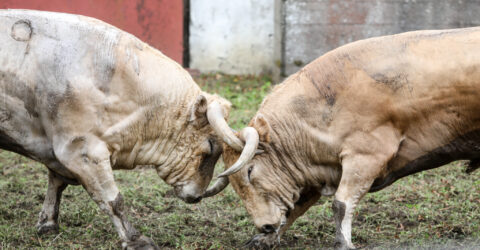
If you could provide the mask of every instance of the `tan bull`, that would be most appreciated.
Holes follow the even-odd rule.
[[[470,172],[479,167],[480,153],[480,28],[412,32],[358,41],[336,49],[320,57],[280,84],[266,98],[250,124],[236,136],[232,132],[224,136],[230,137],[231,146],[225,146],[223,156],[228,169],[204,196],[214,195],[227,185],[229,180],[243,201],[256,226],[262,232],[251,240],[250,246],[271,246],[290,225],[322,196],[334,195],[333,209],[337,228],[335,246],[341,249],[354,248],[351,239],[351,225],[355,207],[366,193],[380,190],[400,178],[421,171],[438,167],[456,160],[471,160],[466,172]],[[257,144],[263,152],[255,155]],[[244,140],[246,145],[240,157]]]
[[[82,184],[104,213],[109,215],[126,248],[155,248],[155,243],[143,236],[128,222],[122,199],[112,173],[112,169],[132,169],[138,165],[154,165],[160,177],[174,187],[177,196],[190,203],[199,201],[212,177],[214,166],[222,151],[221,145],[210,124],[223,119],[219,114],[229,114],[230,103],[222,98],[202,92],[187,72],[179,65],[158,51],[129,34],[98,20],[81,16],[47,12],[19,10],[0,10],[0,148],[18,153],[45,164],[49,170],[48,189],[37,226],[40,233],[58,230],[57,218],[61,194],[68,184]],[[216,108],[218,114],[207,113],[207,108],[210,104]]]

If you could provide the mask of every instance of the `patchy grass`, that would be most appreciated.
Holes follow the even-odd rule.
[[[467,175],[461,162],[457,162],[445,167],[421,173],[402,179],[384,190],[366,196],[360,204],[354,220],[353,239],[358,246],[374,249],[396,248],[453,249],[480,249],[480,171]],[[256,233],[251,221],[238,197],[230,187],[217,196],[195,205],[188,205],[175,198],[167,185],[157,176],[154,170],[146,168],[129,171],[115,171],[115,178],[124,196],[130,219],[139,231],[150,237],[161,247],[167,249],[229,249],[238,247]],[[60,233],[56,235],[37,236],[35,226],[47,186],[47,170],[42,165],[6,151],[0,151],[0,249],[35,248],[58,249],[70,248],[113,249],[119,248],[120,242],[108,217],[101,213],[82,187],[70,186],[65,190],[60,210]],[[198,76],[197,81],[205,90],[222,95],[233,103],[233,110],[229,122],[236,128],[244,127],[271,86],[269,77],[245,77],[218,75]],[[323,198],[291,227],[281,241],[282,247],[292,249],[306,249],[331,248],[334,238],[335,227],[330,198]]]

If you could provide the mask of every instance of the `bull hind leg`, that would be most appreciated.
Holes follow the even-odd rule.
[[[105,143],[93,136],[89,137],[76,137],[63,143],[54,143],[54,145],[60,145],[55,148],[55,153],[60,162],[66,166],[69,170],[76,175],[78,180],[104,213],[108,214],[112,221],[116,230],[123,242],[122,247],[128,249],[158,249],[151,239],[140,234],[127,219],[124,206],[123,198],[118,189],[114,181],[113,172],[110,163],[110,154]]]
[[[358,203],[369,190],[376,178],[382,173],[390,159],[395,155],[402,140],[399,134],[392,128],[386,127],[382,127],[368,134],[363,134],[347,140],[347,145],[342,152],[342,175],[335,196],[333,204],[336,226],[335,249],[356,249],[351,240],[351,227],[354,211]]]
[[[59,229],[58,222],[59,209],[62,191],[68,186],[60,178],[56,177],[55,173],[49,170],[49,175],[48,186],[42,210],[39,215],[39,219],[36,226],[39,234],[53,233],[57,233]]]

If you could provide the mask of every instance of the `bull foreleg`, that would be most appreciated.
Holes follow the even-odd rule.
[[[361,198],[367,193],[375,178],[373,175],[365,173],[359,166],[375,166],[372,168],[377,168],[378,164],[373,163],[374,159],[368,159],[369,157],[362,156],[344,161],[343,166],[343,170],[341,180],[335,195],[335,199],[333,203],[333,209],[335,217],[336,226],[335,249],[355,249],[355,247],[352,243],[351,238],[351,227],[354,211]]]
[[[61,197],[62,191],[68,186],[61,179],[56,177],[52,171],[49,171],[49,178],[47,191],[43,205],[42,211],[40,213],[38,222],[36,226],[39,234],[43,234],[53,232],[55,233],[58,232],[59,227],[57,222],[59,213],[59,208]]]
[[[342,175],[335,195],[335,199],[333,203],[333,208],[335,216],[336,227],[335,249],[354,249],[351,239],[351,227],[354,211],[359,201],[368,191],[376,178],[381,174],[388,162],[397,152],[402,140],[399,134],[392,127],[380,127],[368,134],[357,134],[346,140],[346,145],[342,152]]]
[[[355,209],[357,204],[360,199],[365,193],[365,188],[355,190],[350,190],[351,195],[340,195],[336,196],[333,205],[333,210],[335,215],[336,229],[335,245],[334,245],[336,249],[355,249],[355,247],[351,241],[351,227],[353,215]],[[340,190],[338,191],[344,191],[344,187]],[[368,185],[363,186],[367,187]]]
[[[282,226],[280,230],[279,235],[280,236],[291,226],[296,219],[302,215],[313,205],[318,201],[321,196],[321,195],[320,191],[316,190],[310,190],[309,192],[305,193],[302,194],[292,210],[288,212],[287,217],[286,223]]]
[[[128,220],[125,212],[123,199],[114,181],[113,172],[110,163],[110,154],[106,146],[103,142],[92,139],[88,141],[84,138],[79,139],[74,139],[64,147],[58,149],[59,153],[55,152],[60,161],[73,173],[77,176],[78,180],[83,186],[102,211],[109,215],[114,225],[116,230],[123,242],[122,247],[128,249],[158,249],[151,239],[140,234],[132,225]]]
[[[289,211],[286,215],[286,220],[284,224],[280,226],[280,228],[276,234],[258,234],[244,244],[243,248],[250,249],[269,249],[275,247],[275,245],[279,243],[279,239],[283,234],[293,223],[297,218],[305,213],[311,206],[315,204],[321,196],[320,191],[316,190],[310,190],[302,194],[299,199],[295,204],[294,208]]]

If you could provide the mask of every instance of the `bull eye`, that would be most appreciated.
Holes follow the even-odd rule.
[[[253,170],[253,165],[249,167],[248,170],[248,177],[249,183],[251,180],[251,178],[250,178],[252,170]]]

